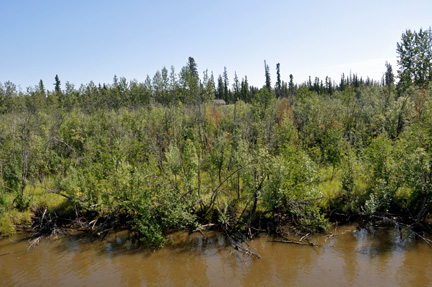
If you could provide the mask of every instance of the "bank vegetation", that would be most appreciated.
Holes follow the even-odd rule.
[[[281,80],[279,63],[276,68],[276,83],[272,87],[269,67],[265,64],[265,85],[260,88],[250,86],[246,76],[240,81],[235,73],[233,84],[229,85],[227,69],[217,80],[206,71],[200,78],[195,60],[191,57],[179,73],[164,68],[142,82],[115,77],[111,84],[86,84],[77,88],[68,82],[63,89],[59,77],[55,76],[54,91],[46,89],[43,82],[22,92],[11,82],[0,83],[0,235],[11,235],[22,225],[31,226],[36,237],[62,233],[70,227],[99,235],[120,226],[128,228],[143,242],[159,246],[164,245],[166,232],[175,229],[203,230],[210,227],[251,237],[262,231],[278,233],[287,225],[301,232],[324,231],[331,222],[386,220],[423,232],[431,232],[430,213],[432,209],[432,104],[431,29],[418,32],[406,31],[397,46],[399,69],[396,76],[391,65],[386,64],[381,82],[344,74],[337,83],[328,78],[295,85],[291,74],[287,83]]]

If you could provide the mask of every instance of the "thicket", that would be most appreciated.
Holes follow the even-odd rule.
[[[262,231],[278,232],[283,225],[290,224],[301,230],[311,232],[325,229],[329,220],[389,218],[408,225],[430,231],[428,217],[432,209],[432,91],[429,78],[419,84],[409,80],[407,72],[399,75],[403,77],[396,86],[392,68],[388,63],[382,82],[364,81],[356,76],[343,77],[338,85],[330,81],[294,85],[291,75],[289,84],[281,82],[278,64],[276,86],[271,88],[269,73],[266,65],[266,85],[259,89],[248,85],[247,78],[239,82],[236,74],[232,90],[228,85],[226,69],[217,86],[207,71],[200,79],[194,58],[189,58],[187,65],[177,74],[164,68],[143,83],[115,77],[112,84],[96,85],[92,82],[77,89],[68,82],[64,91],[57,75],[54,92],[46,90],[43,83],[24,92],[18,91],[13,83],[0,84],[0,231],[3,236],[14,232],[14,224],[31,222],[37,233],[59,231],[63,226],[71,225],[101,233],[116,225],[127,225],[144,242],[161,246],[165,241],[164,233],[172,229],[190,228],[199,229],[209,224],[216,224],[228,232],[239,230],[250,235]],[[222,105],[213,101],[214,97],[227,99],[228,105]],[[402,38],[401,48],[407,31]]]

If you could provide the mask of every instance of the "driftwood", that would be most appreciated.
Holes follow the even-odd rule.
[[[391,218],[383,216],[380,216],[374,215],[373,218],[380,220],[383,222],[390,223],[399,228],[400,232],[402,227],[406,229],[413,234],[417,236],[425,242],[428,246],[432,248],[432,240],[429,239],[421,235],[413,230],[413,226],[415,226],[419,224],[417,222],[410,225],[400,222],[398,220]],[[402,238],[402,232],[401,234],[401,240]]]
[[[206,235],[202,232],[205,231],[208,227],[212,227],[217,225],[213,223],[210,223],[208,224],[203,225],[192,231],[192,233],[198,232],[202,234],[201,235],[205,236]]]
[[[352,231],[349,230],[347,230],[345,231],[340,233],[336,231],[338,231],[338,227],[336,226],[335,230],[331,233],[325,236],[325,241],[326,241],[336,236],[343,235]]]
[[[312,246],[316,247],[317,246],[321,246],[319,245],[318,245],[312,242],[307,243],[299,241],[289,240],[272,240],[268,242],[282,243],[293,244],[301,245]]]
[[[238,243],[234,243],[233,248],[239,251],[240,251],[249,256],[252,256],[258,259],[261,259],[261,256],[258,254],[250,250],[249,248],[245,248],[241,246],[242,245]]]
[[[29,245],[27,249],[28,250],[30,250],[38,245],[40,241],[44,238],[44,236],[40,236],[38,237],[37,237],[29,241]]]
[[[258,254],[250,250],[250,246],[248,245],[247,241],[242,238],[238,238],[230,235],[225,228],[225,233],[230,242],[234,249],[243,253],[246,255],[253,257],[257,259],[261,259],[261,256]],[[243,247],[243,245],[246,245],[246,247]]]
[[[305,239],[309,237],[309,236],[312,234],[308,233],[307,234],[301,237],[299,241],[301,242]]]

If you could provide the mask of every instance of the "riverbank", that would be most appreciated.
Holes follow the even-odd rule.
[[[202,204],[200,209],[190,211],[190,221],[180,226],[166,225],[163,230],[151,230],[149,225],[144,226],[144,231],[151,232],[146,234],[137,228],[140,223],[138,219],[140,203],[128,203],[122,207],[129,207],[128,211],[124,209],[118,209],[114,212],[100,213],[99,204],[95,204],[93,209],[81,209],[72,199],[51,191],[46,187],[53,183],[47,178],[44,186],[40,184],[28,184],[24,193],[28,201],[28,207],[24,210],[18,210],[13,194],[5,194],[3,198],[6,205],[15,206],[3,213],[0,219],[0,235],[5,236],[11,236],[18,230],[31,230],[33,245],[37,244],[41,239],[59,235],[74,233],[80,231],[92,236],[103,236],[116,229],[127,229],[146,246],[159,247],[166,243],[166,234],[173,230],[187,230],[191,232],[205,232],[209,230],[215,230],[243,241],[254,238],[258,234],[264,232],[275,235],[283,236],[288,232],[302,236],[309,234],[326,232],[334,226],[355,223],[365,226],[372,225],[392,226],[414,232],[420,237],[424,237],[430,234],[431,219],[427,216],[424,221],[417,223],[413,217],[402,214],[379,213],[369,214],[357,209],[357,213],[340,206],[347,199],[335,197],[341,184],[341,172],[329,169],[325,169],[320,172],[322,176],[318,188],[328,191],[322,198],[294,202],[288,207],[294,210],[285,210],[285,213],[271,212],[256,205],[249,199],[248,203],[243,199],[235,199],[228,204],[227,198],[223,196],[225,205],[222,209],[219,203],[212,206]],[[166,220],[155,206],[151,220]],[[314,209],[309,215],[307,209],[303,210],[310,203]],[[298,217],[297,211],[301,211],[307,217]],[[322,215],[314,218],[317,213]]]

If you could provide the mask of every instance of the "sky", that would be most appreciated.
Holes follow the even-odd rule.
[[[228,1],[184,0],[180,1],[96,0],[52,1],[0,0],[0,82],[11,81],[23,89],[36,86],[41,78],[48,89],[53,89],[54,78],[57,73],[63,86],[68,81],[78,87],[91,81],[95,83],[112,83],[114,75],[143,82],[147,76],[153,77],[157,70],[173,66],[177,74],[190,57],[194,58],[201,74],[205,70],[214,74],[215,79],[227,68],[229,79],[232,84],[235,71],[240,79],[247,76],[250,84],[261,88],[265,83],[264,60],[269,65],[273,85],[276,78],[276,64],[280,63],[281,77],[283,81],[289,82],[289,74],[293,74],[295,83],[303,83],[309,76],[324,79],[327,75],[338,82],[343,74],[354,73],[380,81],[387,61],[393,65],[393,70],[397,71],[396,44],[407,29],[416,30],[429,28],[432,24],[432,1],[410,0],[315,1],[311,0],[295,1],[270,0],[264,1]]]

